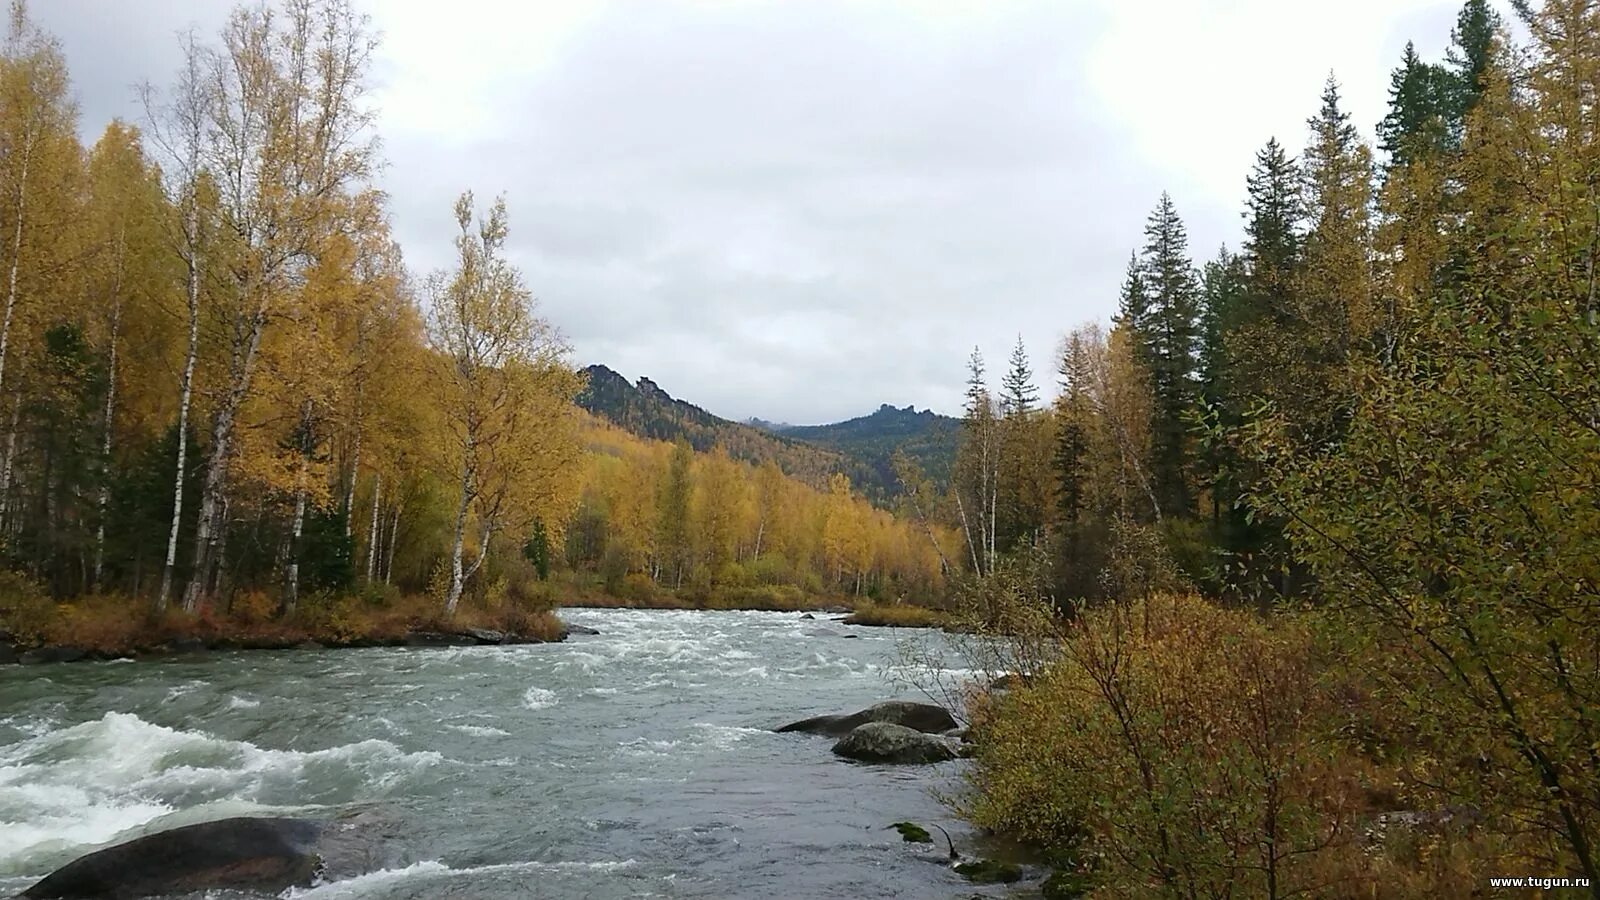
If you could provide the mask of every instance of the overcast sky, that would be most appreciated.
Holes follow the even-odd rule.
[[[462,189],[508,197],[512,253],[549,318],[568,336],[578,365],[598,361],[728,417],[819,423],[867,413],[883,402],[957,412],[968,353],[978,344],[996,376],[1020,332],[1049,394],[1058,340],[1074,324],[1109,318],[1129,253],[1158,194],[1167,189],[1188,224],[1197,262],[1239,239],[1244,182],[1254,151],[1272,135],[1298,149],[1329,71],[1343,83],[1348,108],[1367,134],[1383,113],[1389,72],[1409,38],[1428,59],[1443,53],[1459,0],[1091,0],[1033,3],[990,0],[556,2],[551,0],[365,0],[384,42],[372,75],[396,235],[418,273],[449,262],[452,200]],[[190,26],[214,35],[230,5],[222,0],[33,0],[32,13],[64,43],[89,140],[114,116],[140,121],[135,82],[165,83],[178,64],[175,32]]]

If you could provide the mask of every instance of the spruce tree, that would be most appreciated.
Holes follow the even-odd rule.
[[[1485,0],[1468,0],[1460,11],[1451,35],[1451,44],[1447,51],[1448,72],[1454,82],[1453,106],[1450,112],[1453,125],[1459,129],[1467,114],[1475,107],[1485,88],[1484,77],[1491,65],[1495,39],[1502,25],[1501,19]]]
[[[1263,319],[1280,319],[1285,316],[1299,262],[1304,214],[1300,168],[1275,139],[1271,139],[1259,152],[1247,183],[1246,238],[1242,249],[1250,294],[1232,325],[1236,326]]]
[[[1459,98],[1456,79],[1451,72],[1439,66],[1422,61],[1408,42],[1400,65],[1391,74],[1388,113],[1378,126],[1379,147],[1388,154],[1390,167],[1404,166],[1416,159],[1443,153],[1453,146],[1452,129],[1459,120],[1457,109]]]
[[[1169,195],[1164,193],[1147,222],[1141,272],[1147,300],[1143,315],[1131,320],[1149,370],[1155,401],[1152,425],[1154,485],[1164,514],[1182,516],[1192,512],[1192,496],[1188,482],[1193,453],[1188,420],[1198,402],[1197,360],[1200,300],[1198,279],[1188,252],[1186,231]]]
[[[1001,401],[1003,412],[1008,416],[1025,416],[1033,410],[1039,399],[1038,391],[1033,382],[1033,374],[1023,340],[1020,333],[1010,359],[1010,368],[1002,379],[1002,396]]]

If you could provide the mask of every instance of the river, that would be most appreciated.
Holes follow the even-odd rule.
[[[380,826],[368,872],[289,892],[290,898],[963,897],[982,892],[953,874],[930,849],[905,844],[884,826],[899,820],[940,823],[969,840],[935,793],[958,788],[961,762],[909,767],[859,765],[836,759],[826,738],[770,732],[771,727],[810,715],[850,711],[890,697],[921,698],[899,678],[899,642],[913,632],[852,627],[791,613],[570,610],[564,616],[602,632],[555,645],[223,653],[153,661],[0,668],[0,897],[96,846],[158,827],[244,814],[349,815],[359,810]]]

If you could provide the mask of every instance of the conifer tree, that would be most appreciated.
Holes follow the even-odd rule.
[[[1458,80],[1453,73],[1439,66],[1422,61],[1417,55],[1413,44],[1408,42],[1400,66],[1393,71],[1389,90],[1389,111],[1378,126],[1379,148],[1388,154],[1390,167],[1403,166],[1418,158],[1433,156],[1445,152],[1453,141],[1452,131],[1460,119]]]
[[[1155,400],[1152,428],[1154,484],[1164,514],[1182,516],[1192,511],[1193,500],[1189,482],[1193,448],[1187,421],[1198,401],[1197,361],[1200,295],[1198,279],[1188,252],[1186,230],[1168,194],[1163,194],[1147,223],[1140,271],[1147,304],[1142,315],[1132,316],[1130,323],[1148,367]]]
[[[1007,417],[1026,416],[1032,412],[1039,399],[1037,387],[1033,384],[1033,371],[1020,333],[1010,359],[1010,368],[1002,379],[1003,394],[1001,400],[1002,410]]]
[[[1466,0],[1451,34],[1451,43],[1447,51],[1449,74],[1453,76],[1454,97],[1450,111],[1451,123],[1458,131],[1487,88],[1486,76],[1492,64],[1495,44],[1503,22],[1486,0]]]

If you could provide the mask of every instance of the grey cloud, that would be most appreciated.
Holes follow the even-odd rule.
[[[1041,385],[1052,382],[1057,340],[1064,329],[1111,314],[1125,263],[1146,214],[1172,174],[1153,167],[1124,126],[1135,111],[1106,108],[1091,84],[1088,61],[1105,17],[1091,5],[1039,3],[983,4],[984,14],[958,17],[919,14],[911,4],[815,2],[709,4],[667,1],[613,4],[563,40],[536,66],[506,66],[458,102],[493,110],[483,127],[468,131],[430,123],[435,112],[404,91],[408,75],[448,61],[379,57],[374,95],[391,113],[381,124],[395,229],[412,265],[422,272],[449,262],[454,195],[472,187],[482,203],[505,192],[512,216],[511,249],[547,314],[571,340],[578,363],[601,362],[729,416],[817,423],[862,414],[886,402],[955,411],[972,345],[982,346],[996,375],[1019,331],[1027,337]],[[191,19],[212,32],[225,4],[192,0],[167,7],[64,0],[39,10],[46,25],[62,34],[89,122],[137,112],[118,89],[143,77],[165,79],[177,62],[172,33]],[[1202,260],[1239,231],[1238,208],[1185,194],[1180,183],[1173,190]],[[425,12],[373,1],[374,20]],[[1249,158],[1228,162],[1242,191]],[[483,22],[482,29],[533,27],[508,19]]]

